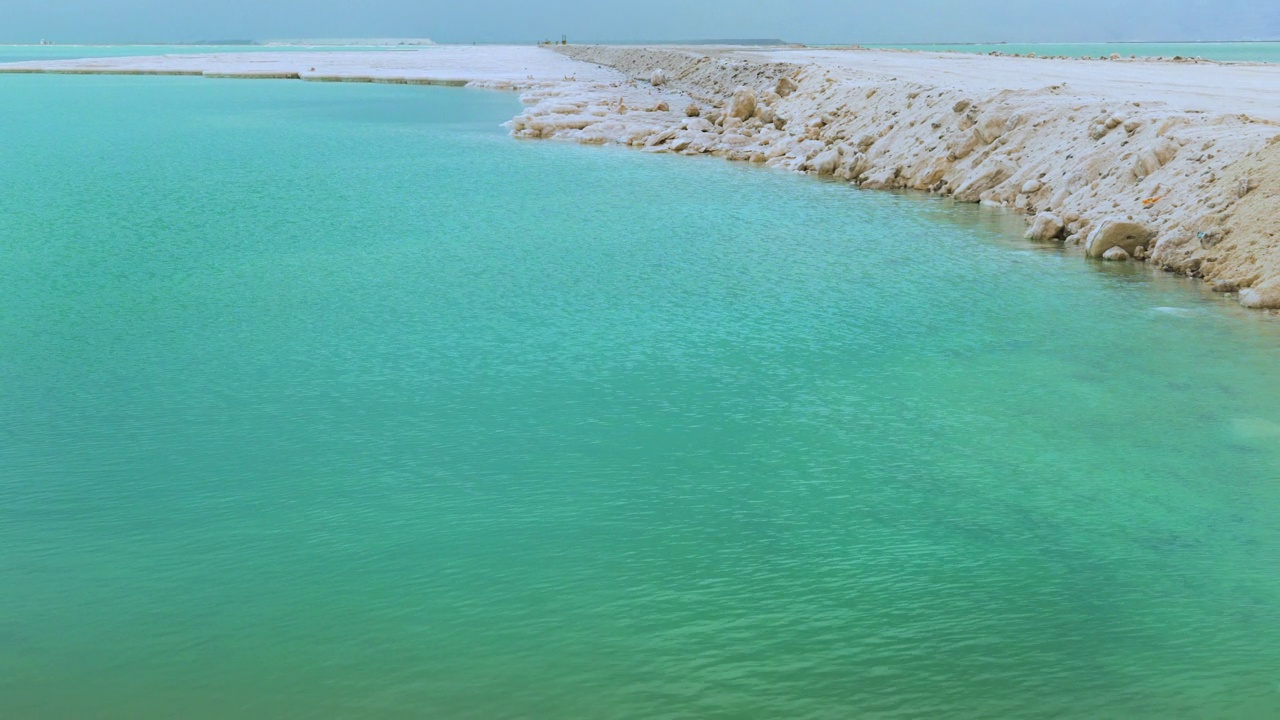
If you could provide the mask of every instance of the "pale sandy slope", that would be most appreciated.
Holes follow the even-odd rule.
[[[863,188],[908,188],[1011,208],[1026,215],[1033,239],[1077,245],[1089,256],[1142,261],[1204,279],[1253,308],[1280,307],[1280,65],[1010,58],[944,53],[782,48],[570,46],[556,50],[519,46],[442,46],[418,51],[218,54],[1,64],[0,72],[172,73],[349,81],[463,84],[522,90],[528,109],[510,123],[516,137],[627,144],[652,152],[705,153],[847,180]]]

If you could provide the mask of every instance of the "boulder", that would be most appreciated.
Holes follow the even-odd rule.
[[[1026,194],[1033,194],[1039,192],[1043,186],[1041,182],[1036,179],[1032,179],[1023,184],[1021,188],[1021,193]]]
[[[755,92],[749,88],[740,88],[733,96],[729,104],[727,112],[729,117],[745,120],[751,117],[755,112],[757,105],[757,98]]]
[[[665,85],[667,81],[666,73],[661,69],[655,69],[650,77],[650,84],[656,87]]]
[[[1025,235],[1027,239],[1038,241],[1049,241],[1061,239],[1064,233],[1064,224],[1061,218],[1051,212],[1041,212],[1035,218]]]
[[[959,160],[966,158],[978,147],[981,142],[981,137],[976,129],[971,129],[960,133],[948,140],[947,146],[952,158]]]
[[[1151,238],[1151,231],[1139,223],[1117,218],[1108,218],[1099,223],[1088,236],[1085,247],[1087,257],[1100,258],[1109,250],[1116,247],[1122,248],[1129,256],[1140,246],[1145,246]]]
[[[897,181],[900,170],[897,166],[886,168],[863,174],[861,182],[862,187],[869,189],[891,189],[897,187]]]
[[[958,200],[964,202],[976,202],[980,200],[983,193],[994,188],[1010,178],[1017,170],[1016,164],[1006,155],[1001,154],[991,156],[974,170],[970,176],[955,190],[954,197]]]
[[[795,91],[798,87],[797,83],[790,77],[782,77],[777,82],[774,92],[781,97],[785,98]]]
[[[1252,287],[1241,290],[1239,294],[1239,302],[1246,307],[1258,309],[1280,309],[1280,278],[1275,278],[1258,284]]]
[[[1112,247],[1103,254],[1103,259],[1110,261],[1126,261],[1130,259],[1129,253],[1120,247]]]
[[[990,144],[1000,137],[1005,131],[1010,119],[1011,111],[1001,106],[996,106],[988,110],[980,116],[975,126],[978,134],[983,144]]]
[[[843,156],[841,161],[841,165],[835,172],[836,177],[847,180],[852,180],[867,171],[869,164],[865,156],[861,153],[856,153],[851,151]]]
[[[701,115],[701,108],[696,104],[692,103],[686,107],[685,112],[686,116],[691,117],[697,117]]]
[[[685,121],[682,124],[685,129],[700,132],[710,132],[714,131],[715,126],[709,121],[703,118],[699,118],[695,117]]]
[[[807,163],[807,168],[819,175],[833,175],[841,163],[841,156],[839,152],[836,148],[831,148],[818,155]]]

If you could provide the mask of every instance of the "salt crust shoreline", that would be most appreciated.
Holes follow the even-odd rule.
[[[1095,259],[1148,262],[1167,270],[1207,280],[1215,291],[1235,294],[1246,307],[1280,310],[1280,102],[1280,66],[1140,61],[1054,60],[889,51],[571,46],[559,51],[573,58],[622,70],[633,82],[618,88],[556,88],[526,93],[529,110],[511,124],[518,137],[561,137],[589,143],[611,142],[683,154],[709,154],[846,180],[863,188],[911,189],[1008,208],[1026,214],[1029,239],[1078,247]],[[666,98],[674,89],[693,99],[686,107]]]
[[[1079,247],[1089,257],[1143,262],[1208,281],[1217,292],[1235,293],[1246,307],[1280,310],[1280,102],[1280,65],[1038,59],[892,51],[676,47],[569,46],[556,49],[504,46],[442,46],[422,51],[217,54],[0,64],[0,73],[180,74],[213,77],[456,85],[522,91],[527,110],[509,123],[513,136],[628,145],[652,152],[712,155],[845,180],[864,188],[911,189],[1004,207],[1026,214],[1030,239]]]

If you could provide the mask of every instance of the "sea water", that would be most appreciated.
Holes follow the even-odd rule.
[[[429,50],[432,46],[414,46],[410,49],[403,46],[379,45],[368,46],[354,45],[207,45],[0,45],[0,63],[31,61],[57,61],[78,59],[225,53],[235,54],[268,52],[272,53],[289,52],[333,52],[358,51],[415,52],[421,50]]]
[[[923,196],[882,193],[726,162],[509,139],[498,124],[519,111],[515,96],[477,90],[180,78],[19,76],[0,78],[0,710],[2,718],[1276,718],[1280,703],[1280,327],[1190,283],[1021,241],[1016,218]]]
[[[904,49],[951,52],[1022,54],[1035,53],[1040,56],[1096,57],[1110,57],[1113,53],[1126,57],[1200,58],[1226,62],[1280,62],[1280,42],[1252,42],[1119,43],[1019,43],[866,45],[873,48]]]

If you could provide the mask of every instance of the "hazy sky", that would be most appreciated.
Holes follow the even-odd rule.
[[[531,0],[0,0],[0,42],[33,42],[45,37],[58,42],[112,42],[353,37],[427,37],[443,42],[533,41],[566,33],[573,41],[665,40],[716,38],[776,38],[811,43],[989,41],[1064,41],[1240,39],[1280,38],[1280,3],[1275,0]]]

